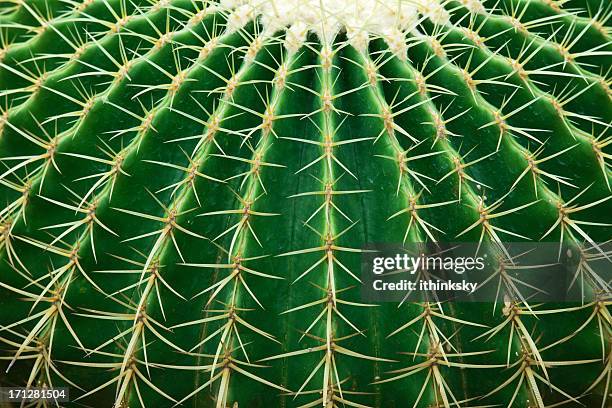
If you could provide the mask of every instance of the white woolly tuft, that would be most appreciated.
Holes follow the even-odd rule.
[[[412,30],[420,15],[425,16],[436,24],[448,24],[449,15],[442,5],[444,0],[220,0],[220,6],[229,13],[228,30],[235,31],[259,16],[268,35],[284,29],[287,33],[285,44],[288,49],[295,50],[302,45],[309,31],[315,32],[322,41],[330,42],[341,29],[346,30],[348,38],[352,45],[364,51],[369,39],[373,36],[385,38],[394,52],[400,53],[405,49],[399,40],[403,33]],[[481,7],[480,0],[468,0],[476,6]]]

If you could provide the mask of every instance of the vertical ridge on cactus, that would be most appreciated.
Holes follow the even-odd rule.
[[[610,126],[612,122],[612,6],[605,0],[384,0],[373,1],[175,0],[9,0],[0,6],[0,387],[70,387],[70,401],[59,406],[130,407],[478,407],[609,406],[612,369],[612,318],[609,311],[612,216],[610,177]],[[473,242],[495,266],[486,283],[499,289],[491,302],[370,302],[363,300],[361,262],[369,244]],[[525,284],[508,273],[517,266],[506,242],[547,242],[566,248],[577,259],[571,285],[580,285],[581,300],[573,302],[536,302],[524,296]]]

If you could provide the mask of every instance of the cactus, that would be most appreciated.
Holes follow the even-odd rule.
[[[2,204],[0,250],[0,386],[70,387],[70,406],[353,407],[610,406],[612,363],[609,265],[600,271],[591,264],[611,259],[605,243],[612,235],[609,129],[612,119],[612,8],[607,0],[498,0],[238,1],[12,0],[0,3],[0,188]],[[360,261],[367,243],[457,242],[475,242],[495,261],[500,295],[490,302],[441,302],[367,303],[360,297]],[[512,263],[506,241],[549,242],[570,247],[579,258],[574,278],[582,293],[580,301],[537,304],[522,296],[522,287],[503,272]]]

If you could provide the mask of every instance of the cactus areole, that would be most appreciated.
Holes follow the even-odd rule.
[[[7,0],[0,3],[0,406],[269,408],[274,407],[567,407],[606,408],[612,404],[612,318],[611,314],[612,242],[612,4],[607,0]]]

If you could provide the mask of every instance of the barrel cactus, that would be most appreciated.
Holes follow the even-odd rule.
[[[611,406],[612,318],[609,311],[612,208],[610,178],[612,103],[612,8],[608,0],[286,0],[82,0],[8,0],[0,3],[0,361],[0,387],[69,387],[70,398],[60,406],[129,407],[480,407]],[[487,302],[418,301],[369,303],[362,295],[361,260],[369,243],[438,243],[459,241],[477,244],[495,266],[489,282],[498,294]],[[534,302],[523,294],[527,287],[507,273],[514,266],[509,241],[554,243],[576,259],[571,282],[582,295],[570,302]],[[38,400],[35,406],[55,406],[53,401]]]

